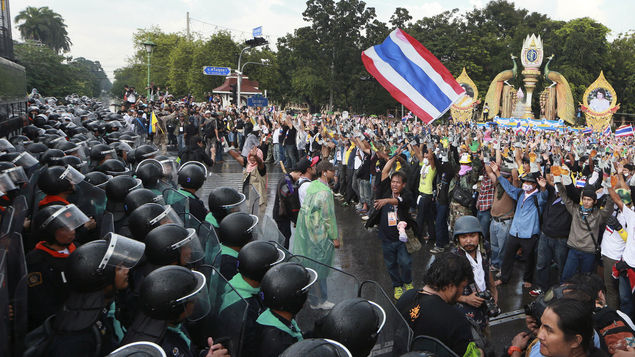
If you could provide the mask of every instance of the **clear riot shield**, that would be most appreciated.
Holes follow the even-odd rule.
[[[172,188],[169,188],[165,190],[164,189],[163,194],[164,200],[166,204],[171,206],[180,217],[185,221],[185,216],[189,214],[189,198],[177,190]]]
[[[10,227],[10,232],[22,232],[25,220],[28,213],[28,205],[26,197],[22,195],[20,195],[14,199],[12,206],[14,209],[14,214],[11,226]]]
[[[11,231],[11,227],[13,226],[13,222],[15,214],[14,215],[15,209],[13,206],[8,206],[10,207],[7,207],[0,220],[0,237],[8,235]]]
[[[13,232],[8,235],[0,237],[0,250],[6,251],[6,256],[7,290],[9,298],[9,304],[13,306],[14,316],[12,330],[12,339],[14,343],[13,351],[15,356],[20,356],[24,348],[23,343],[24,337],[26,333],[28,317],[27,312],[27,286],[26,282],[27,276],[27,270],[21,233]]]
[[[204,251],[204,255],[203,264],[213,266],[220,270],[220,258],[221,248],[220,244],[215,228],[208,222],[202,222],[197,230],[199,238]]]
[[[271,216],[266,215],[260,219],[256,227],[256,231],[257,239],[260,240],[272,241],[277,243],[282,246],[284,246],[285,238],[283,234],[278,230],[278,226]]]
[[[100,226],[103,215],[106,209],[107,198],[104,190],[95,186],[85,181],[83,181],[76,185],[75,186],[75,192],[69,197],[69,201],[77,206],[86,216],[94,218],[96,221],[98,226]]]
[[[238,294],[236,290],[231,285],[220,273],[215,267],[208,265],[203,265],[197,269],[206,276],[208,284],[210,304],[210,312],[206,317],[196,322],[190,322],[187,326],[193,341],[203,341],[202,345],[206,345],[206,338],[212,336],[215,342],[220,342],[229,349],[232,356],[241,356],[241,351],[243,338],[245,331],[245,324],[248,314],[249,305],[246,300],[239,296],[235,298],[236,301],[221,310],[224,299],[228,294]]]
[[[413,336],[413,332],[394,305],[391,299],[376,281],[364,281],[359,288],[357,296],[374,302],[382,307],[386,314],[386,323],[379,335],[376,343],[371,352],[370,356],[400,356],[408,352]]]
[[[284,247],[284,245],[279,243],[275,241],[271,241],[275,246],[283,252],[285,256],[283,262],[288,262],[291,258],[293,256],[291,252]]]
[[[240,211],[259,216],[259,211],[260,197],[258,193],[255,189],[253,185],[249,185],[249,189],[247,190],[246,197],[246,205],[242,205],[240,208]]]
[[[308,268],[314,269],[318,274],[318,281],[310,288],[308,298],[302,310],[297,314],[296,319],[299,326],[302,331],[310,331],[314,329],[315,322],[325,316],[329,310],[321,308],[321,304],[327,301],[336,304],[344,300],[357,297],[358,290],[360,286],[359,280],[353,275],[336,268],[329,266],[307,257],[295,255],[288,260],[291,262],[297,262]]]
[[[438,357],[459,357],[457,354],[442,342],[436,338],[429,336],[420,335],[415,337],[412,343],[411,351],[424,351],[429,353]]]
[[[9,305],[8,282],[6,263],[7,250],[0,249],[0,356],[9,356],[10,327],[9,324]]]
[[[45,196],[39,189],[37,185],[38,180],[40,175],[43,171],[47,169],[46,165],[33,172],[29,177],[29,181],[20,189],[20,194],[25,196],[29,205],[29,209],[34,213],[38,205],[39,201]]]
[[[110,212],[105,212],[101,220],[100,233],[99,238],[103,238],[109,233],[115,233],[115,229],[114,218],[113,214]]]

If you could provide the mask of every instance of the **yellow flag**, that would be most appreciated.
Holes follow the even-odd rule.
[[[154,111],[153,110],[151,117],[151,128],[152,132],[156,132],[156,128],[158,128],[163,134],[164,132],[159,125],[158,119]]]

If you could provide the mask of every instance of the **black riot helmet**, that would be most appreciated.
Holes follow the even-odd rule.
[[[316,281],[318,277],[317,273],[314,269],[306,268],[298,263],[288,262],[276,265],[268,270],[261,282],[261,289],[264,305],[272,309],[297,314],[303,306],[307,298],[309,289]]]
[[[112,177],[102,172],[98,171],[94,171],[87,173],[85,176],[85,181],[86,181],[93,185],[93,186],[103,188]]]
[[[137,342],[130,343],[120,347],[115,350],[105,357],[167,357],[161,346],[158,345],[152,342],[144,341],[139,341]]]
[[[325,339],[312,338],[310,339],[305,339],[295,343],[286,349],[279,357],[300,357],[298,356],[307,357],[352,357],[352,355],[344,345],[336,341]]]
[[[43,153],[49,149],[48,146],[43,143],[37,142],[36,143],[32,143],[27,146],[26,147],[26,151],[27,151],[36,157],[40,157]]]
[[[191,228],[187,229],[181,226],[174,224],[165,224],[155,228],[148,233],[144,241],[146,248],[145,254],[149,262],[155,265],[161,266],[176,263],[178,265],[185,266],[196,263],[204,257],[204,253],[199,239],[195,230]]]
[[[162,166],[160,162],[154,159],[146,159],[139,163],[136,169],[135,174],[138,178],[142,180],[144,187],[148,187],[153,188],[157,186],[158,182],[161,177],[163,173]]]
[[[131,192],[136,189],[141,188],[141,181],[130,176],[123,175],[114,177],[107,182],[105,186],[105,190],[108,200],[108,202],[113,201],[120,203],[123,203],[127,195]]]
[[[25,150],[21,152],[10,152],[0,156],[0,161],[7,161],[12,163],[18,166],[22,166],[25,170],[31,168],[39,163],[38,159]]]
[[[237,212],[239,210],[239,206],[244,203],[246,199],[245,195],[232,188],[226,187],[221,187],[212,190],[208,197],[208,207],[213,216],[220,222],[229,214],[233,212]]]
[[[23,167],[19,166],[9,162],[0,161],[0,173],[5,174],[5,173],[10,177],[14,184],[18,186],[25,183],[29,182],[29,179],[25,172]]]
[[[163,224],[174,223],[178,225],[183,225],[182,221],[174,210],[170,206],[164,207],[155,203],[146,203],[134,210],[129,217],[129,228],[133,237],[137,240],[144,241],[147,234],[153,229]]]
[[[73,142],[67,141],[62,141],[64,142],[60,142],[55,145],[55,149],[58,149],[63,151],[66,155],[70,155],[76,152],[80,149],[79,145]]]
[[[41,173],[38,179],[38,186],[46,195],[56,195],[62,193],[62,192],[73,191],[73,186],[83,181],[84,176],[71,166],[66,167],[58,166],[47,167],[47,169]]]
[[[40,157],[40,161],[43,165],[47,165],[51,166],[56,165],[61,165],[59,159],[65,156],[64,152],[62,150],[56,149],[47,149]]]
[[[181,315],[188,310],[193,311],[187,319],[195,321],[205,316],[210,311],[209,297],[207,296],[206,281],[205,277],[202,273],[179,266],[170,265],[159,268],[153,271],[146,276],[141,286],[140,301],[143,312],[148,316],[155,319],[176,322],[180,322]]]
[[[88,222],[89,218],[73,204],[65,205],[52,205],[41,208],[36,214],[33,220],[32,228],[38,237],[50,243],[62,244],[60,242],[56,242],[55,235],[58,229],[66,229],[72,231]]]
[[[205,166],[199,162],[195,161],[189,161],[180,167],[178,171],[178,182],[181,187],[186,188],[194,189],[198,190],[204,183],[207,176],[207,170]]]
[[[105,144],[97,144],[91,148],[90,153],[90,158],[93,163],[100,163],[107,159],[111,159],[116,157],[116,153],[114,149],[109,146]]]
[[[67,155],[59,159],[59,164],[66,166],[70,166],[69,165],[73,167],[77,170],[81,172],[85,167],[87,163],[83,161],[79,157],[71,155]]]
[[[238,272],[244,277],[260,282],[268,270],[273,266],[283,261],[285,257],[284,252],[276,247],[273,243],[265,241],[253,241],[243,246],[238,255]]]
[[[143,255],[145,244],[113,233],[109,233],[104,240],[97,240],[89,242],[79,247],[69,256],[66,271],[70,286],[74,291],[83,292],[94,292],[102,289],[114,283],[115,272],[118,267],[127,268],[131,268],[135,266]]]
[[[242,247],[254,239],[254,230],[258,222],[258,218],[257,216],[242,212],[238,212],[227,215],[219,224],[219,239],[222,244],[229,247]]]
[[[128,170],[123,162],[117,159],[107,159],[101,164],[95,168],[95,170],[103,172],[109,175],[115,176],[124,175],[129,175],[131,170]]]
[[[141,161],[146,159],[153,158],[159,153],[159,150],[153,146],[148,144],[144,144],[135,149],[135,156],[136,160],[140,162]]]
[[[329,312],[329,313],[316,324],[316,336],[335,340],[340,342],[346,346],[353,356],[368,356],[386,322],[386,315],[384,310],[376,303],[360,298],[352,298],[337,303]]]
[[[154,192],[146,188],[139,188],[129,192],[125,198],[124,203],[124,211],[126,215],[130,215],[135,209],[147,203],[156,203],[164,206],[163,196],[155,194]]]

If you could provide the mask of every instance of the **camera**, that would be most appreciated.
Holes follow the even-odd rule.
[[[485,300],[484,303],[486,307],[487,315],[490,317],[494,317],[498,316],[501,312],[501,310],[496,303],[490,291],[488,290],[484,290],[486,291],[481,291],[476,294],[479,297]]]
[[[566,286],[560,285],[561,286],[556,286],[549,289],[544,293],[538,296],[535,300],[528,304],[524,306],[525,314],[534,317],[538,322],[547,307],[547,306],[551,301],[559,299],[563,297]]]

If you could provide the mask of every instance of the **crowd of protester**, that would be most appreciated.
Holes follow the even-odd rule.
[[[22,132],[0,140],[0,204],[3,214],[1,244],[8,278],[6,315],[12,323],[4,350],[25,351],[25,356],[126,356],[134,354],[185,356],[355,356],[382,355],[380,341],[391,341],[393,355],[426,355],[593,356],[634,354],[635,218],[633,212],[634,160],[633,137],[549,131],[518,132],[493,125],[478,126],[447,123],[424,126],[415,119],[341,113],[308,113],[224,105],[220,97],[211,95],[200,101],[153,90],[149,100],[127,87],[120,110],[114,114],[92,99],[70,95],[62,100],[32,96]],[[346,289],[329,281],[336,250],[347,239],[339,236],[337,207],[358,211],[360,222],[379,239],[394,299],[386,305],[360,298],[333,301],[333,290]],[[503,352],[492,349],[489,320],[499,314],[500,285],[511,283],[513,269],[522,269],[522,291],[535,299],[525,308],[527,330],[517,334]],[[243,185],[238,191],[215,181],[209,197],[198,197],[212,167],[231,158],[243,167]],[[412,267],[421,248],[435,256],[423,276],[424,287],[414,285]],[[400,330],[383,328],[392,311],[418,337],[404,347],[393,341],[404,340]],[[275,190],[272,214],[276,235],[263,222],[268,186]],[[298,326],[298,315],[305,310],[319,315],[310,329]],[[245,207],[252,189],[261,197],[260,207]],[[279,182],[268,182],[271,170],[283,170]],[[24,251],[26,271],[19,270],[20,251]]]

